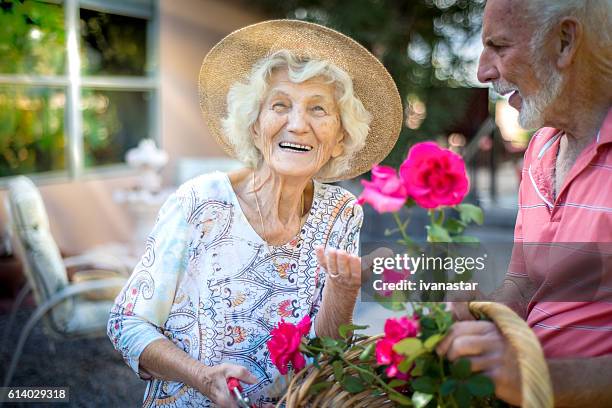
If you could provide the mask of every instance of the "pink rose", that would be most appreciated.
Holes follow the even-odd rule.
[[[416,337],[418,333],[419,329],[419,325],[418,320],[409,318],[405,316],[400,317],[402,318],[389,318],[385,323],[384,329],[385,337],[395,342],[411,337]]]
[[[404,205],[408,195],[406,189],[397,174],[396,170],[388,166],[377,165],[372,168],[372,181],[362,180],[361,182],[364,188],[358,200],[358,204],[369,203],[378,213],[391,212],[396,212]]]
[[[377,363],[383,365],[387,365],[386,373],[389,378],[396,378],[406,380],[410,379],[409,371],[406,373],[399,371],[398,366],[406,357],[394,351],[393,346],[398,342],[406,338],[417,336],[419,329],[419,325],[418,321],[404,316],[400,318],[389,318],[385,323],[384,331],[386,335],[376,343],[376,355]]]
[[[385,268],[382,273],[382,281],[385,283],[397,283],[407,278],[410,274],[410,270],[401,270],[389,269]],[[379,295],[384,297],[388,297],[392,295],[394,291],[386,289],[388,290],[382,290],[378,291]]]
[[[409,195],[420,206],[427,209],[432,209],[441,206],[451,206],[460,204],[469,189],[469,184],[463,159],[455,153],[449,150],[440,148],[435,142],[423,142],[415,145],[411,148],[406,159],[400,167],[400,175]]]
[[[291,363],[293,368],[296,373],[305,367],[305,359],[300,350],[300,345],[303,337],[309,333],[311,325],[311,318],[307,315],[296,325],[282,321],[271,332],[271,338],[267,343],[268,350],[270,351],[271,360],[278,369],[281,374],[285,375],[288,371],[288,364]]]

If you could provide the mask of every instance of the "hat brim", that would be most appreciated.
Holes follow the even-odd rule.
[[[227,95],[231,86],[238,81],[245,81],[257,61],[278,50],[286,49],[298,56],[304,56],[328,61],[347,72],[352,79],[355,93],[372,116],[372,120],[365,147],[354,155],[348,170],[343,173],[319,181],[331,182],[355,177],[369,170],[387,156],[395,144],[401,130],[403,119],[402,103],[396,85],[385,67],[369,51],[352,39],[336,31],[320,25],[296,20],[270,20],[245,27],[233,32],[220,41],[204,58],[199,75],[199,94],[200,106],[207,122],[208,127],[219,144],[230,156],[236,157],[233,147],[227,140],[222,128],[221,121],[227,114]]]

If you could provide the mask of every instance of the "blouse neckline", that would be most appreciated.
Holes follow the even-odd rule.
[[[248,220],[241,206],[227,173],[221,173],[222,175],[230,196],[236,208],[237,213],[244,222],[252,235],[271,249],[284,248],[291,248],[297,246],[300,241],[302,241],[305,234],[307,225],[311,225],[319,205],[319,199],[320,183],[313,179],[313,197],[310,210],[309,210],[307,218],[301,226],[300,231],[286,242],[280,245],[272,245],[260,236]]]

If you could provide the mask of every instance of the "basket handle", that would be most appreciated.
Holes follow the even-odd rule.
[[[536,336],[523,319],[505,305],[492,302],[469,302],[469,309],[474,314],[483,314],[492,320],[497,326],[502,334],[516,351],[520,370],[522,390],[522,406],[529,408],[550,408],[554,406],[552,386],[547,364],[540,344]]]

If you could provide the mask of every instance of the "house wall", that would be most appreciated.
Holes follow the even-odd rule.
[[[165,186],[173,185],[177,160],[183,157],[197,157],[224,156],[207,131],[199,109],[197,81],[201,61],[209,49],[219,40],[232,31],[264,19],[247,9],[230,1],[208,0],[160,0],[160,89],[161,145],[169,154],[170,160],[163,174]],[[75,254],[96,246],[113,242],[129,242],[134,232],[134,223],[123,206],[112,201],[113,190],[131,188],[137,179],[127,171],[121,174],[107,174],[75,181],[44,182],[39,187],[49,215],[52,232],[62,251],[68,254]],[[0,228],[4,229],[7,222],[3,207],[0,211]],[[4,200],[6,192],[0,188],[0,200]]]

